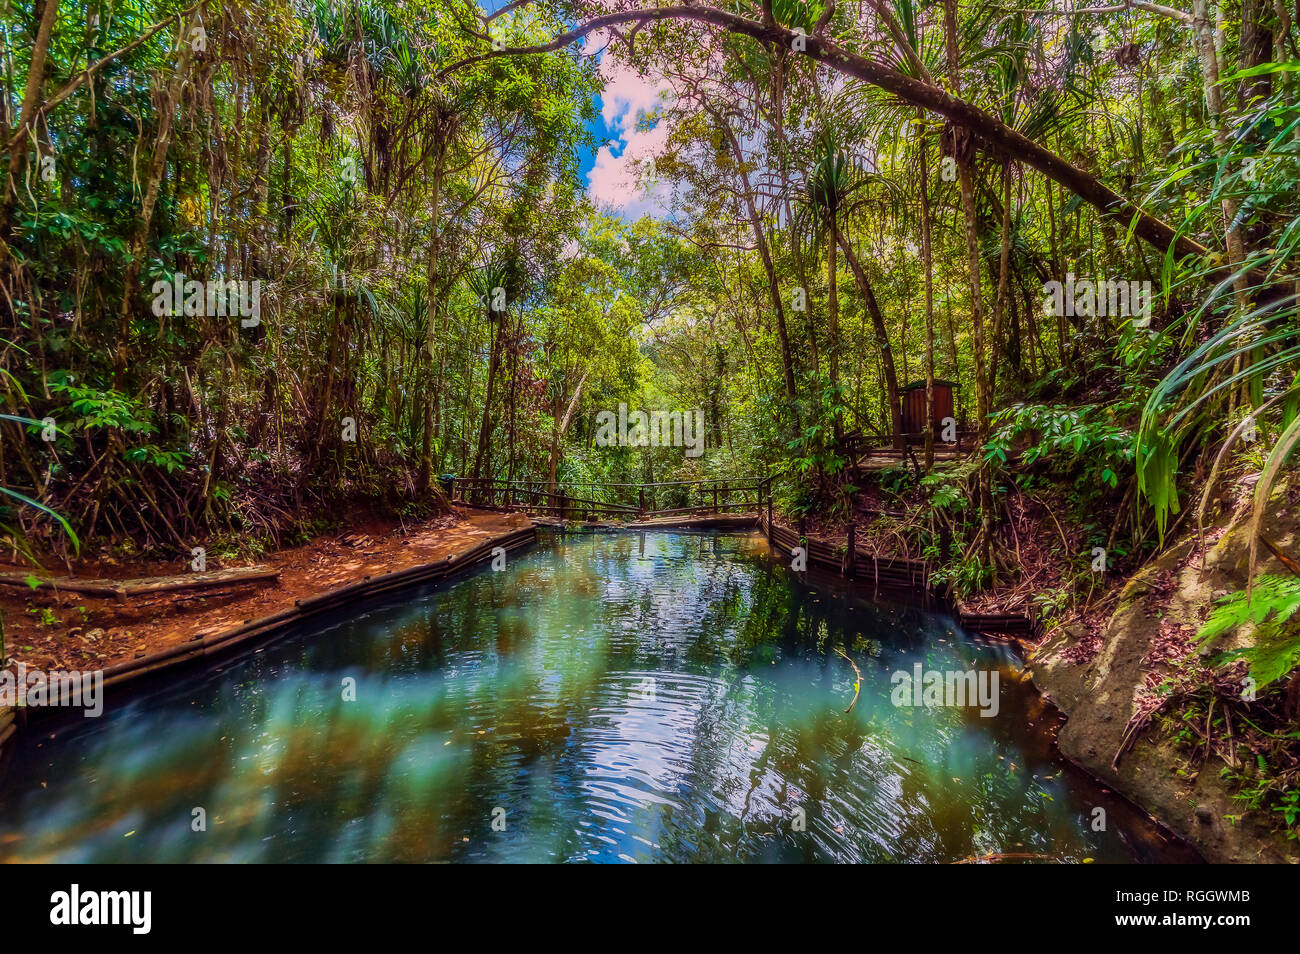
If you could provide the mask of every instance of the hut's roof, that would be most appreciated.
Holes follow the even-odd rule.
[[[933,382],[934,386],[939,387],[960,388],[960,383],[936,378]],[[924,389],[927,383],[923,380],[911,383],[901,388],[901,391],[909,391],[919,389]]]

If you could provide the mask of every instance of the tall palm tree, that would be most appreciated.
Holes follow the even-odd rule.
[[[851,160],[832,132],[823,129],[815,144],[815,162],[805,181],[804,204],[814,218],[816,240],[826,242],[830,290],[830,375],[832,386],[838,385],[839,334],[836,283],[836,250],[842,251],[850,267],[870,318],[880,350],[890,412],[892,443],[901,447],[902,431],[897,374],[887,329],[872,283],[844,232],[845,222],[860,205],[869,180]]]
[[[477,447],[471,477],[480,478],[485,460],[490,460],[491,426],[491,407],[506,325],[506,313],[510,297],[511,285],[518,266],[516,260],[502,257],[495,259],[472,273],[470,284],[484,308],[485,316],[492,327],[490,340],[488,373]]]

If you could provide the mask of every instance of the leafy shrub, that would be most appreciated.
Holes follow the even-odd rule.
[[[1258,578],[1250,591],[1239,591],[1220,600],[1197,636],[1202,645],[1247,623],[1253,624],[1253,646],[1230,650],[1220,655],[1215,662],[1222,664],[1242,657],[1249,662],[1249,673],[1257,689],[1261,689],[1285,677],[1300,664],[1300,624],[1292,620],[1300,604],[1300,579],[1266,574]]]
[[[1130,471],[1134,460],[1132,432],[1116,423],[1113,409],[1090,405],[1074,408],[1057,405],[1016,404],[993,416],[994,430],[985,449],[985,460],[1006,463],[1017,441],[1027,434],[1034,442],[1020,454],[1020,462],[1025,468],[1041,462],[1060,475],[1075,475],[1078,488],[1091,492],[1117,487],[1120,474]]]

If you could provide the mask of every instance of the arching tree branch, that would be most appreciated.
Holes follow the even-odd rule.
[[[838,71],[893,94],[904,101],[934,112],[975,133],[980,139],[1051,178],[1106,215],[1134,228],[1133,233],[1164,253],[1172,246],[1178,255],[1204,255],[1209,250],[1104,185],[1100,180],[1015,130],[987,112],[933,84],[907,76],[889,66],[848,51],[829,39],[815,35],[803,37],[802,45],[807,56]],[[709,25],[768,44],[791,49],[796,33],[778,25],[767,25],[715,7],[698,5],[623,11],[597,16],[543,44],[490,51],[463,59],[439,72],[441,77],[473,64],[502,56],[530,55],[558,51],[598,30],[629,23],[681,20]]]

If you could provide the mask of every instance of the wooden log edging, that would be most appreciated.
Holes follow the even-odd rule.
[[[120,598],[127,596],[184,590],[233,586],[278,579],[282,571],[265,565],[259,565],[177,575],[116,580],[108,579],[81,579],[66,577],[39,577],[32,573],[0,573],[0,585],[31,587],[30,581],[35,581],[35,588]]]
[[[851,560],[844,548],[835,548],[823,541],[808,538],[802,542],[798,532],[775,524],[766,513],[760,516],[760,527],[772,545],[788,552],[801,545],[805,547],[809,564],[830,570],[855,583],[873,583],[877,589],[905,593],[919,593],[954,616],[963,628],[976,632],[1017,637],[1036,638],[1042,634],[1037,621],[1027,616],[1018,614],[977,614],[962,612],[946,590],[941,590],[932,583],[928,564],[923,561],[880,558],[856,546]]]
[[[105,668],[103,689],[120,688],[166,671],[237,652],[251,643],[284,634],[290,627],[357,600],[388,594],[398,589],[442,580],[460,571],[487,561],[496,547],[502,547],[508,553],[529,547],[537,541],[536,527],[531,526],[492,537],[462,553],[451,555],[441,560],[386,573],[329,590],[317,596],[295,601],[293,607],[271,615],[248,621],[237,627],[207,636],[193,638],[188,642]],[[64,714],[65,710],[55,707],[24,707],[21,720],[13,707],[0,708],[0,756],[20,725]]]

